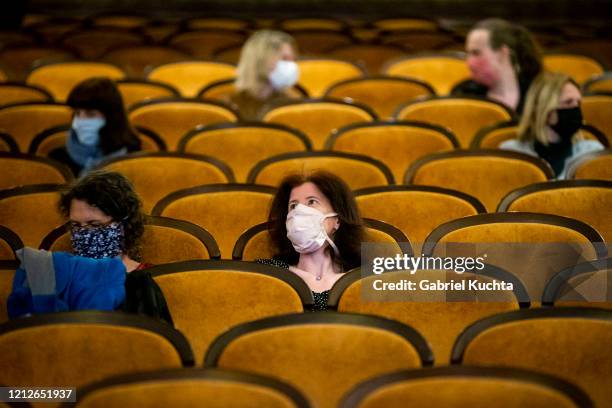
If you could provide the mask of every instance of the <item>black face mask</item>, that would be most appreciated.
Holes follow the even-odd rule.
[[[556,111],[558,120],[556,124],[550,126],[559,136],[561,140],[560,143],[571,143],[572,136],[579,130],[582,125],[583,121],[582,113],[580,107],[571,108],[557,109]]]

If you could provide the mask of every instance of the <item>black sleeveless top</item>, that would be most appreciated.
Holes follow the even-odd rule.
[[[328,290],[321,292],[316,292],[312,291],[313,297],[314,298],[313,311],[323,311],[327,310],[327,304],[330,290]],[[256,262],[263,264],[270,265],[286,269],[289,269],[290,265],[283,261],[275,259],[257,259]]]

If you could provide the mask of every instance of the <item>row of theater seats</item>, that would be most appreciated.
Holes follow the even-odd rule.
[[[467,196],[435,188],[394,189],[367,191],[357,197],[360,208],[365,217],[365,242],[385,244],[384,248],[376,248],[384,253],[435,257],[459,253],[467,248],[474,252],[483,244],[492,264],[509,271],[525,284],[530,299],[536,301],[542,297],[546,283],[556,272],[582,259],[592,261],[606,257],[611,225],[609,215],[611,187],[609,183],[598,186],[592,182],[587,185],[566,185],[511,197],[508,208],[524,211],[486,214],[477,214],[483,208]],[[154,211],[156,216],[147,217],[141,255],[146,263],[160,264],[195,259],[231,259],[250,261],[260,258],[271,258],[275,252],[266,229],[267,208],[272,198],[271,188],[213,185],[178,192]],[[0,259],[15,261],[14,251],[25,245],[55,251],[71,251],[70,237],[63,218],[57,211],[57,187],[44,185],[26,187],[4,192],[0,198]],[[450,244],[464,243],[456,249]],[[545,264],[538,263],[544,255]],[[5,286],[8,291],[10,279]]]
[[[209,99],[164,98],[137,103],[128,111],[128,119],[144,140],[144,150],[189,151],[191,140],[213,134],[204,126],[227,125],[212,127],[218,133],[238,133],[247,137],[266,137],[270,133],[284,133],[284,138],[303,139],[299,145],[283,151],[334,149],[343,143],[337,139],[353,139],[355,144],[381,144],[379,156],[397,148],[401,150],[393,161],[406,156],[412,159],[419,157],[406,147],[422,140],[421,144],[431,145],[420,154],[450,149],[475,147],[496,148],[502,141],[517,137],[516,116],[502,105],[482,98],[428,96],[403,103],[401,93],[395,101],[390,93],[384,103],[377,105],[373,95],[370,104],[373,108],[358,102],[333,98],[297,100],[274,105],[264,113],[260,122],[240,123],[240,114],[219,100]],[[54,127],[70,124],[72,109],[64,104],[42,101],[11,104],[0,108],[0,130],[4,143],[0,143],[0,150],[16,150],[44,155],[53,148],[65,144],[59,134],[63,129]],[[581,134],[587,138],[598,140],[605,146],[610,146],[612,127],[608,119],[612,112],[612,96],[604,93],[584,96],[581,106],[586,123]],[[377,114],[374,110],[395,110],[390,121]],[[360,145],[346,151],[358,153]],[[387,143],[397,145],[390,149]]]
[[[331,291],[330,300],[337,308],[336,312],[304,313],[312,299],[311,291],[299,278],[281,269],[265,265],[233,261],[189,261],[152,267],[149,271],[160,286],[168,302],[176,328],[139,316],[97,312],[69,312],[22,318],[0,325],[0,358],[3,368],[0,378],[1,383],[19,386],[67,385],[81,387],[114,375],[193,365],[243,371],[270,376],[294,386],[317,407],[335,407],[343,395],[362,381],[383,374],[435,365],[493,366],[522,368],[564,379],[582,388],[599,407],[609,407],[612,402],[610,379],[605,373],[612,362],[608,345],[612,335],[610,301],[597,303],[577,302],[570,296],[568,301],[557,301],[557,306],[568,304],[581,306],[527,309],[511,291],[503,301],[370,301],[361,296],[362,285],[368,285],[374,277],[362,277],[360,271],[348,272]],[[600,283],[611,277],[610,258],[569,269],[564,277],[567,281],[553,289],[562,292],[563,285],[582,284],[586,275]],[[426,271],[442,278],[453,271]],[[386,278],[407,272],[391,272],[376,277]],[[453,387],[450,400],[459,397]],[[509,280],[509,275],[499,276],[499,269],[496,278]],[[443,382],[438,389],[449,393]],[[40,338],[46,339],[44,347],[40,347]]]
[[[185,97],[195,97],[199,94],[205,96],[214,94],[220,88],[212,89],[208,86],[218,85],[218,81],[234,79],[236,72],[235,64],[217,61],[161,58],[154,60],[154,51],[145,48],[141,50],[133,47],[125,49],[123,57],[113,56],[111,62],[70,60],[40,63],[24,77],[25,83],[45,90],[57,101],[63,101],[73,86],[84,79],[93,76],[106,76],[116,80],[144,80],[152,82],[151,88],[152,96],[159,94],[178,93]],[[300,58],[297,62],[300,70],[299,90],[312,97],[331,96],[345,96],[349,85],[355,89],[354,83],[344,81],[366,78],[379,81],[369,86],[401,87],[403,92],[407,93],[406,98],[422,95],[446,95],[458,84],[471,77],[465,59],[465,52],[428,53],[389,60],[379,71],[371,72],[351,61],[329,57]],[[609,90],[609,73],[605,73],[605,67],[590,57],[577,54],[548,54],[543,57],[544,69],[567,73],[585,87],[585,91],[592,92]],[[40,92],[31,96],[40,98],[49,96]],[[140,52],[148,60],[142,61],[138,57]],[[340,89],[331,85],[342,83]],[[129,74],[134,71],[142,71],[137,75]],[[401,82],[401,78],[413,80]],[[17,81],[9,84],[24,83]],[[4,58],[0,50],[0,58]]]
[[[353,190],[372,189],[392,189],[395,185],[394,172],[381,162],[364,155],[340,152],[293,152],[261,158],[253,157],[230,161],[230,166],[217,158],[190,153],[136,153],[101,163],[100,168],[119,172],[131,179],[143,201],[143,208],[146,213],[153,212],[181,190],[203,188],[207,185],[233,185],[238,181],[237,189],[261,188],[270,193],[286,174],[322,169],[338,174]],[[489,212],[504,211],[508,195],[515,195],[534,190],[554,190],[563,185],[578,186],[607,186],[611,181],[609,164],[612,157],[608,149],[586,156],[570,169],[569,176],[576,180],[563,182],[552,182],[553,172],[543,160],[519,153],[494,150],[456,150],[426,155],[413,162],[404,173],[404,168],[391,167],[399,171],[404,183],[396,185],[398,189],[411,189],[426,186],[467,194],[476,207]],[[65,167],[47,159],[25,154],[0,152],[0,167],[3,171],[0,187],[6,189],[43,183],[66,183],[73,179],[72,173]],[[244,150],[237,150],[237,157],[244,156]]]

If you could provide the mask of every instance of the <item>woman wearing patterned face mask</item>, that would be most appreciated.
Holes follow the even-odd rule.
[[[297,83],[299,75],[298,67],[296,61],[296,44],[291,36],[283,32],[268,30],[262,30],[255,33],[247,40],[242,49],[237,69],[237,78],[235,83],[236,93],[230,97],[230,102],[237,107],[242,118],[246,120],[257,120],[267,105],[287,100],[291,98],[287,90]]]
[[[315,301],[315,310],[322,310],[326,308],[329,290],[344,272],[361,265],[360,249],[363,235],[363,228],[355,200],[349,187],[340,179],[332,174],[324,172],[316,172],[309,175],[294,175],[286,177],[281,184],[273,201],[269,217],[271,239],[277,251],[273,259],[257,261],[286,268],[303,279],[312,290]]]
[[[580,105],[581,95],[579,88],[575,81],[565,74],[545,72],[535,79],[526,97],[525,109],[518,130],[518,139],[511,139],[500,144],[501,149],[514,150],[543,158],[550,164],[558,178],[563,179],[569,166],[580,156],[586,153],[604,149],[603,145],[595,140],[586,140],[582,138],[579,131],[583,121]]]
[[[69,219],[71,226],[71,239],[74,255],[97,259],[119,257],[124,264],[127,274],[125,282],[126,290],[126,300],[122,307],[123,311],[146,314],[170,322],[172,321],[161,290],[148,274],[132,274],[132,272],[147,268],[150,264],[140,262],[140,242],[144,232],[144,216],[141,211],[141,202],[132,185],[126,177],[119,173],[100,170],[94,170],[78,180],[66,191],[62,194],[59,205],[60,211]]]
[[[130,126],[125,111],[121,95],[113,81],[107,78],[97,77],[82,81],[72,90],[68,97],[67,103],[73,110],[74,114],[66,145],[51,152],[50,157],[69,165],[75,174],[88,170],[107,158],[123,155],[140,149],[140,141]]]
[[[499,19],[488,19],[477,23],[469,33],[466,41],[467,63],[472,75],[472,79],[461,83],[454,88],[452,93],[456,95],[478,96],[485,97],[504,104],[519,113],[523,110],[523,99],[532,81],[542,70],[541,56],[537,45],[530,34],[524,27]]]

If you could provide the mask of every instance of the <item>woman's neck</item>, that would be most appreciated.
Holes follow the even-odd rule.
[[[489,98],[504,104],[515,110],[518,105],[520,98],[520,87],[518,79],[514,71],[510,66],[502,71],[499,81],[488,89],[487,95]]]
[[[126,272],[129,273],[137,269],[140,265],[140,263],[134,260],[133,260],[126,255],[124,253],[121,258],[124,265],[126,269]]]
[[[306,254],[301,254],[297,266],[300,269],[312,275],[315,280],[321,280],[327,276],[338,272],[330,254],[329,249],[326,245],[314,252]]]
[[[270,85],[264,85],[259,91],[256,95],[257,99],[264,100],[270,97],[274,92],[274,88]]]

